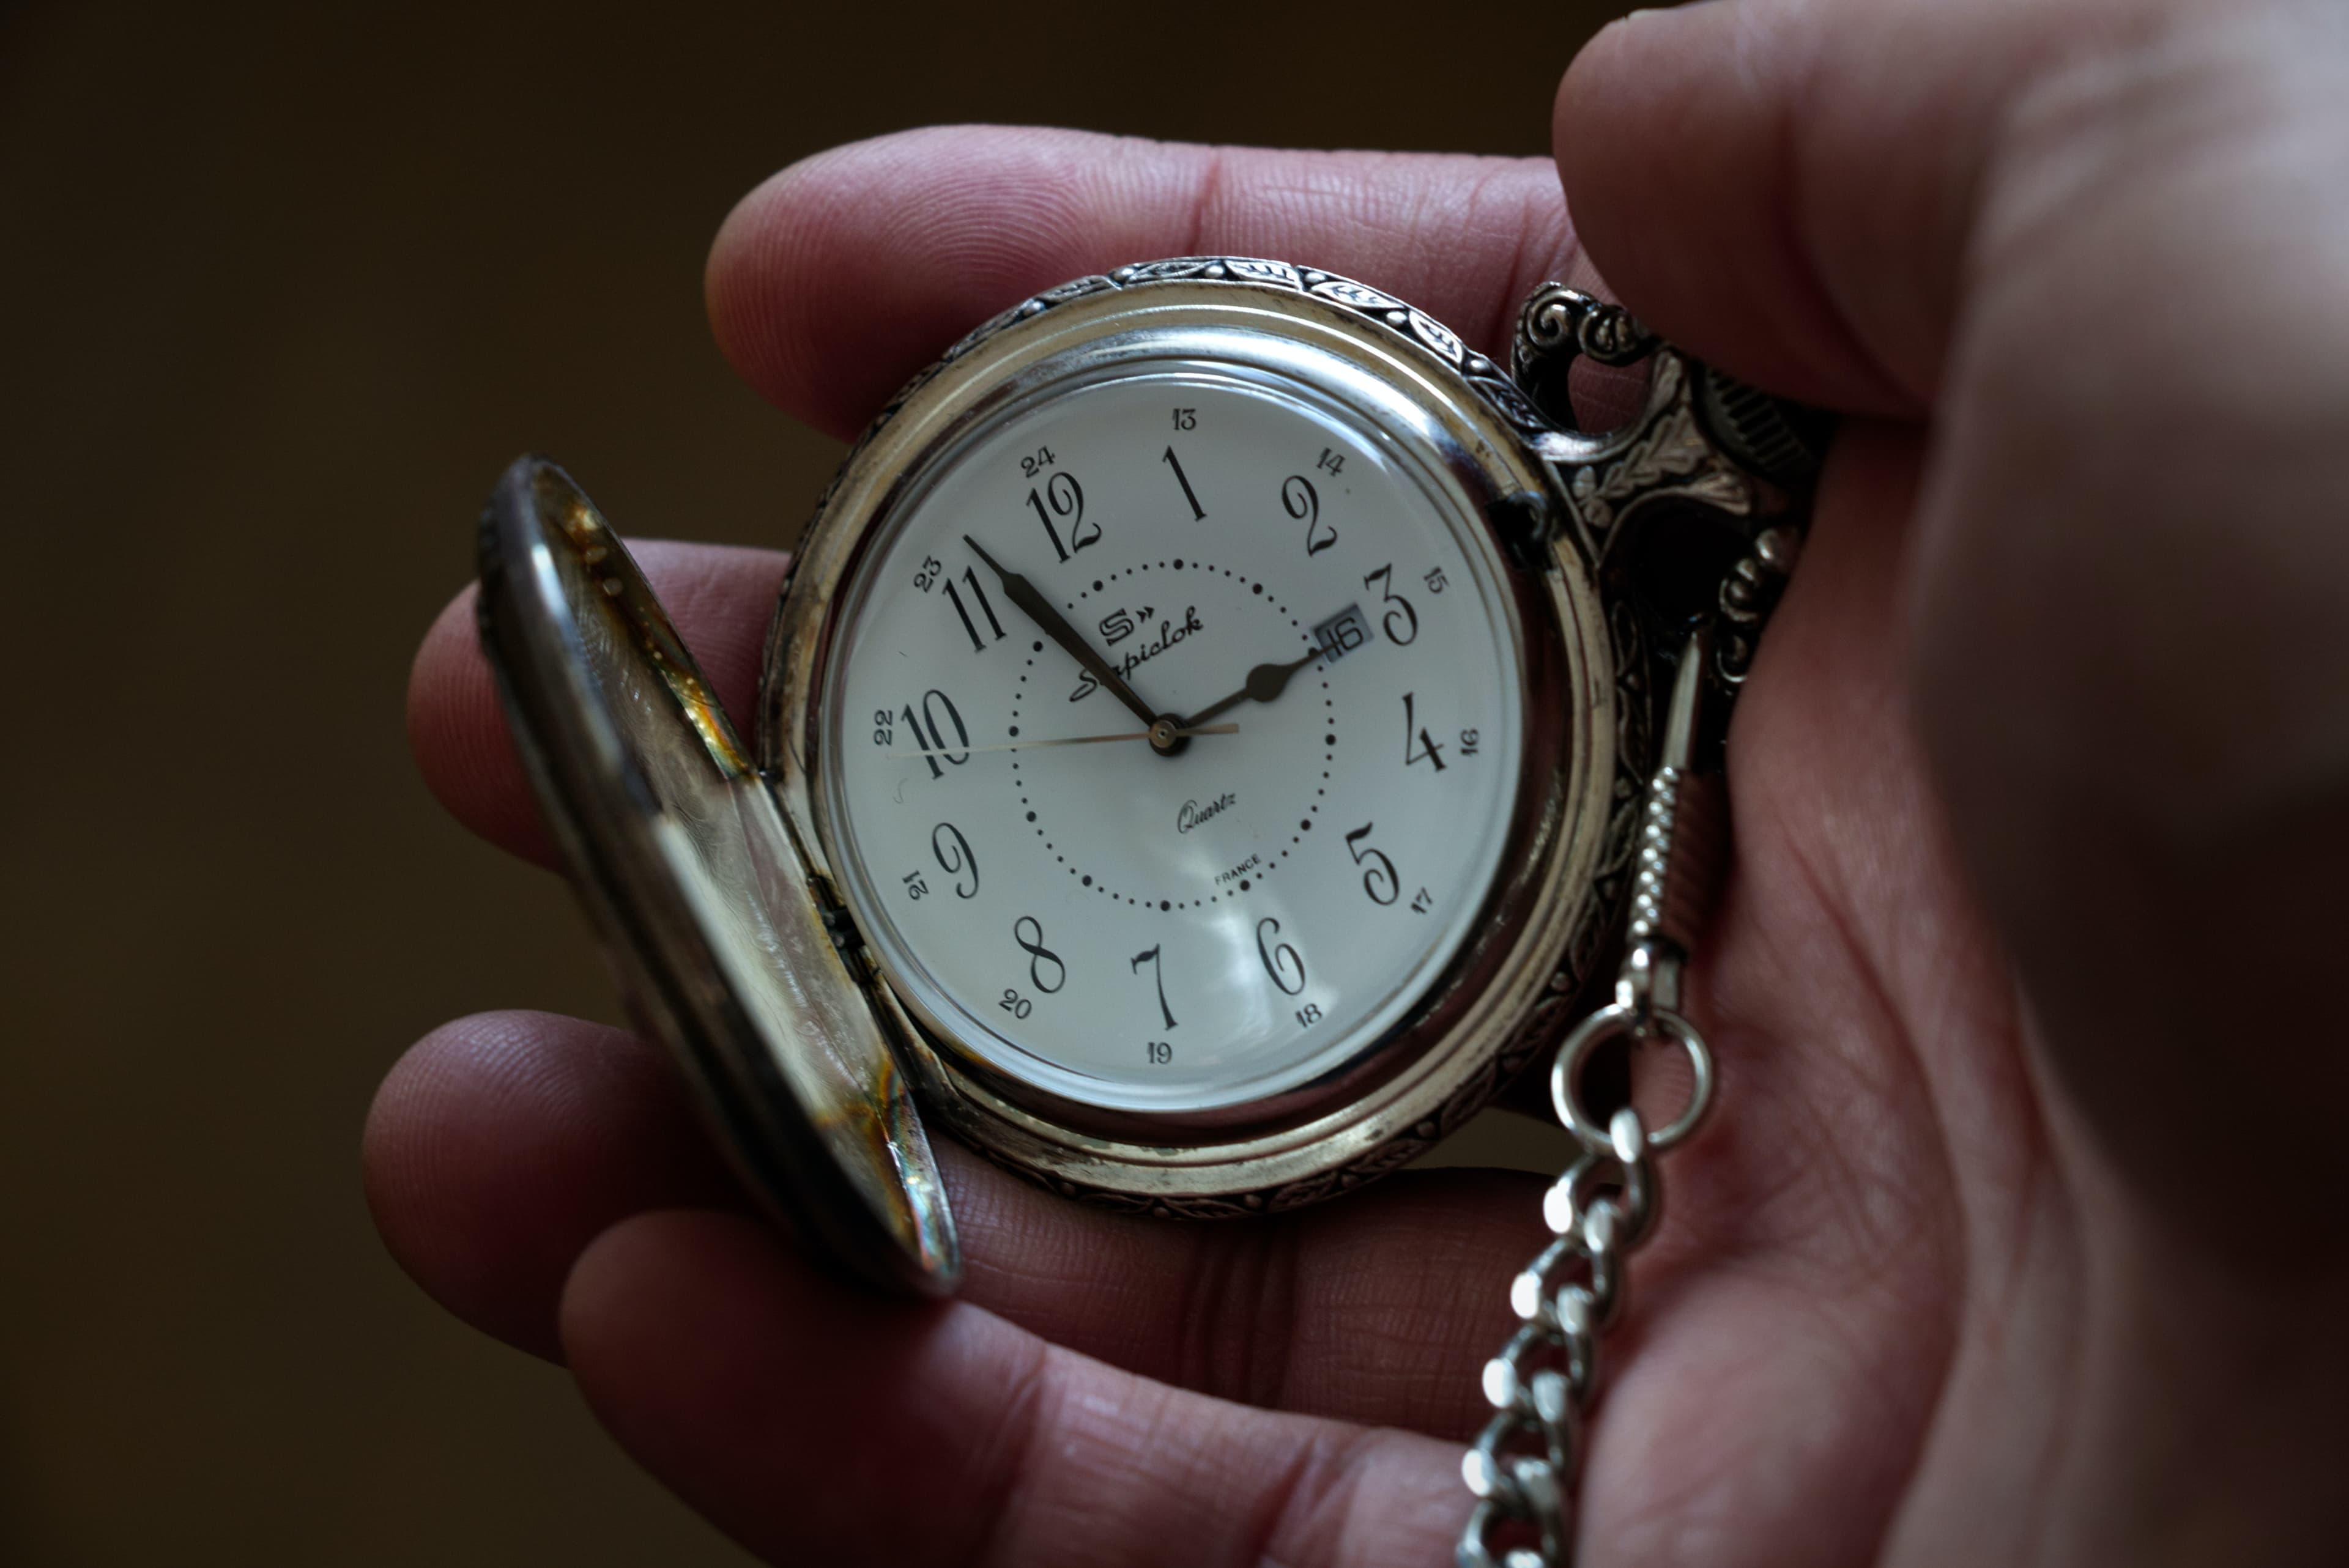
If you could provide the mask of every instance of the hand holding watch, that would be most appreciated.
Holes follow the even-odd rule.
[[[955,349],[843,478],[801,565],[790,634],[737,742],[677,665],[583,503],[549,475],[541,626],[605,674],[535,705],[648,1036],[688,1050],[750,1186],[806,1211],[796,1234],[664,1211],[700,1169],[635,1044],[581,1022],[512,1016],[434,1037],[391,1088],[378,1168],[387,1232],[423,1282],[483,1327],[551,1351],[550,1260],[570,1263],[564,1342],[600,1414],[658,1475],[774,1560],[1557,1563],[1578,1536],[1596,1560],[2160,1560],[2221,1540],[2279,1561],[2333,1561],[2344,1449],[2324,1130],[2228,1145],[2230,1180],[2178,1157],[2212,1117],[2209,1066],[2239,963],[2164,965],[2178,930],[2251,961],[2339,934],[2297,874],[2329,820],[2254,809],[2339,714],[2317,507],[2341,447],[2322,418],[2340,365],[2327,189],[2340,139],[2339,52],[2323,7],[2170,5],[2135,28],[2110,0],[1995,9],[1771,4],[1650,11],[1607,32],[1571,71],[1557,106],[1571,232],[1550,170],[957,129],[846,150],[751,201],[713,265],[713,315],[734,361],[792,412],[842,430],[929,348],[907,338],[1026,281],[1100,267],[1115,234],[1143,250],[1264,234],[1319,249],[1479,330],[1527,255],[1564,267],[1586,242],[1616,282],[1755,373],[1876,415],[1846,446],[1764,686],[1738,699],[1741,850],[1695,1019],[1718,1031],[1723,1077],[1703,1142],[1672,1163],[1671,1001],[1717,841],[1722,714],[1796,541],[1801,511],[1722,479],[1705,449],[1791,493],[1733,387],[1650,399],[1623,441],[1574,428],[1568,347],[1635,347],[1618,318],[1557,303],[1504,387],[1380,288],[1350,326],[1284,295],[1333,280],[1228,284],[1224,325],[1266,328],[1286,352],[1241,362],[1154,317],[1167,389],[1233,378],[1285,407],[1364,378],[1415,390],[1372,421],[1497,544],[1492,581],[1557,588],[1558,617],[1501,603],[1567,780],[1536,759],[1516,784],[1573,838],[1599,804],[1598,850],[1562,867],[1526,845],[1475,895],[1492,913],[1438,976],[1426,1016],[1366,1034],[1359,1075],[1111,1124],[939,1014],[896,952],[992,954],[1030,1012],[994,1033],[1064,1066],[1062,1001],[1141,1050],[1205,1034],[1183,985],[1203,959],[1276,1016],[1296,972],[1356,934],[1431,923],[1411,804],[1392,791],[1312,835],[1317,906],[1255,903],[1093,950],[1060,980],[1061,932],[1143,913],[1090,888],[1030,908],[1034,831],[1124,825],[1138,842],[1279,828],[1263,790],[1322,770],[1265,748],[1309,727],[1374,782],[1469,779],[1450,720],[1425,723],[1442,593],[1361,532],[1336,441],[1235,476],[1247,452],[1202,453],[1208,407],[1178,390],[1121,451],[1049,438],[1000,450],[973,534],[1165,711],[1196,714],[1256,664],[1299,658],[1244,603],[1167,591],[1184,525],[1244,522],[1234,571],[1285,540],[1330,595],[1291,596],[1303,628],[1377,633],[1176,765],[1131,746],[962,749],[1131,727],[961,547],[888,558],[999,421],[1117,382],[1128,364],[1064,355],[1063,316],[1118,299],[1119,278],[1040,295]],[[1255,1213],[1347,1191],[1484,1093],[1444,1052],[1447,1016],[1494,1076],[1550,1068],[1578,1155],[1537,1214],[1500,1176],[1421,1172],[1276,1223],[1172,1224],[1085,1212]],[[467,819],[532,849],[533,829],[462,693],[479,685],[445,627],[419,686],[438,785]],[[973,1310],[890,1307],[822,1272],[941,1284],[956,1256],[916,1114],[1036,1185],[958,1161]],[[1510,984],[1519,886],[1586,889],[1606,915],[1556,923],[1554,989]],[[1625,1034],[1638,1052],[1638,1125],[1573,1070]],[[885,725],[836,699],[876,650],[913,676]],[[2256,1048],[2290,1083],[2324,1082],[2330,1017]],[[2123,157],[2164,126],[2218,127],[2192,160]],[[900,599],[947,624],[942,652],[885,635]],[[2293,919],[2231,920],[2214,885],[2282,896]],[[696,605],[712,647],[731,648],[759,612]],[[2179,775],[2115,739],[2251,771]],[[1309,727],[1320,686],[1378,700]],[[524,665],[517,694],[560,689],[564,665]]]
[[[1550,285],[1520,317],[1514,376],[1403,302],[1345,277],[1279,262],[1206,256],[1130,266],[1046,292],[976,331],[904,391],[850,457],[797,555],[771,634],[753,746],[738,742],[624,550],[566,475],[533,459],[510,469],[483,525],[481,624],[533,773],[647,1029],[673,1047],[749,1181],[852,1274],[902,1291],[951,1292],[959,1253],[924,1124],[940,1122],[990,1159],[1068,1197],[1166,1217],[1267,1214],[1347,1191],[1429,1150],[1553,1047],[1630,917],[1618,1001],[1564,1042],[1559,1106],[1587,1146],[1489,1392],[1496,1412],[1466,1471],[1481,1502],[1460,1561],[1527,1528],[1556,1561],[1564,1411],[1586,1397],[1592,1289],[1638,1233],[1660,1150],[1703,1109],[1654,1133],[1583,1103],[1577,1072],[1592,1041],[1626,1033],[1676,1041],[1710,1084],[1704,1046],[1677,1012],[1677,979],[1704,889],[1707,788],[1722,721],[1797,542],[1815,434],[1789,412],[1655,341],[1619,311]],[[1579,355],[1650,368],[1645,407],[1623,429],[1588,433],[1528,394]],[[1102,687],[1146,726],[1149,750],[1061,735],[1062,711]],[[1711,530],[1706,580],[1656,587],[1647,530]],[[1019,529],[1052,560],[1033,576],[1006,567],[978,534]],[[1298,652],[1256,664],[1234,693],[1214,648],[1272,643]],[[1278,723],[1207,726],[1242,703],[1279,701]],[[988,583],[1044,635],[1018,635],[988,601]]]

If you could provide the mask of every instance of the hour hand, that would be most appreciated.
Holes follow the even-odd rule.
[[[1294,675],[1322,657],[1324,650],[1317,649],[1287,664],[1270,663],[1258,665],[1248,672],[1242,688],[1181,721],[1185,728],[1194,728],[1247,700],[1268,703],[1278,698]]]
[[[1141,700],[1113,668],[1097,654],[1024,575],[1006,570],[972,537],[965,533],[964,542],[996,575],[1006,597],[1146,726],[1155,726],[1163,717]]]

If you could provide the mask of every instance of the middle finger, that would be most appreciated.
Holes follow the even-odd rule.
[[[937,1146],[966,1253],[965,1297],[1055,1343],[1154,1378],[1249,1403],[1465,1437],[1484,1417],[1475,1370],[1512,1326],[1504,1285],[1541,1240],[1536,1178],[1496,1171],[1402,1173],[1369,1194],[1256,1222],[1185,1222],[1136,1218],[1071,1203],[1007,1175],[943,1138]],[[538,1354],[551,1354],[558,1295],[571,1261],[608,1227],[653,1208],[737,1202],[709,1143],[694,1136],[682,1086],[650,1047],[612,1029],[545,1014],[509,1013],[459,1020],[415,1047],[386,1082],[370,1121],[366,1154],[370,1196],[390,1247],[428,1292],[475,1325]]]

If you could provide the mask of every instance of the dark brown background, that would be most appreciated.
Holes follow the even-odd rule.
[[[741,1555],[633,1470],[592,1425],[562,1377],[448,1320],[402,1277],[372,1237],[356,1179],[357,1133],[374,1083],[415,1036],[455,1013],[519,1004],[611,1015],[610,993],[562,886],[492,854],[443,819],[418,783],[401,741],[402,684],[416,635],[469,573],[471,519],[502,463],[525,446],[562,455],[624,530],[785,545],[839,453],[740,388],[708,340],[698,290],[705,244],[734,199],[771,170],[831,143],[924,122],[1038,120],[1174,139],[1541,153],[1557,76],[1609,4],[1579,0],[1535,10],[1475,0],[1401,8],[1172,4],[989,9],[919,1],[852,5],[66,6],[0,5],[0,492],[8,653],[0,1068],[0,1563],[38,1565],[740,1563]]]

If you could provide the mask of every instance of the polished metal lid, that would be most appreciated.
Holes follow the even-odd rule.
[[[483,518],[480,544],[481,634],[520,750],[577,889],[643,1027],[674,1051],[750,1186],[801,1233],[865,1279],[890,1288],[938,1296],[954,1289],[960,1268],[956,1233],[933,1155],[871,995],[835,943],[805,861],[774,799],[636,564],[584,493],[552,462],[524,457],[505,471]]]

